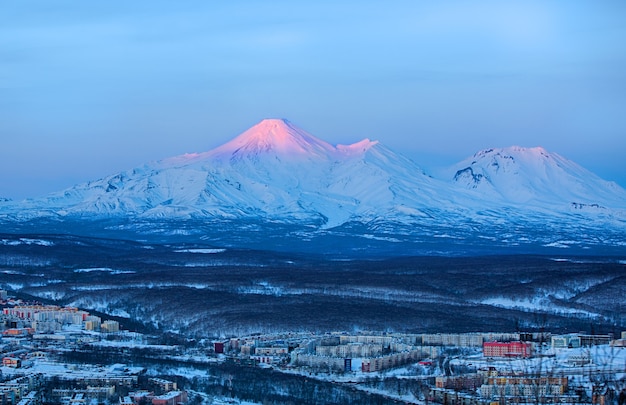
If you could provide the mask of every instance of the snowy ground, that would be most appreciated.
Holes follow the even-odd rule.
[[[106,366],[101,366],[90,364],[81,364],[83,365],[61,363],[45,359],[34,359],[26,366],[21,368],[1,367],[2,375],[6,376],[21,375],[25,373],[41,373],[47,376],[54,377],[60,377],[66,379],[83,379],[132,376],[141,372],[144,368],[128,366],[123,364],[117,364]]]

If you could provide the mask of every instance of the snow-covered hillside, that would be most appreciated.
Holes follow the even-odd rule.
[[[542,239],[541,244],[565,243],[582,230],[588,241],[610,228],[610,244],[626,240],[626,191],[615,184],[607,182],[567,159],[539,148],[530,149],[515,147],[482,151],[454,166],[444,179],[430,177],[414,162],[374,141],[366,139],[351,145],[330,145],[283,119],[266,119],[225,144],[208,152],[178,156],[152,163],[38,199],[15,202],[0,202],[0,220],[17,222],[42,218],[61,220],[115,219],[120,218],[147,222],[165,220],[239,221],[244,220],[304,226],[311,230],[328,230],[358,222],[383,234],[403,234],[409,239],[416,232],[423,236],[462,239],[470,234],[489,240],[511,241],[508,233],[512,228],[521,229],[514,239],[520,241],[532,239],[532,230],[539,226],[563,231],[558,240]]]

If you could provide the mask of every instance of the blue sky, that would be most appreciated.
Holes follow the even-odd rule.
[[[39,196],[173,155],[209,150],[226,142],[265,117],[284,117],[329,143],[352,143],[368,136],[408,156],[424,167],[452,164],[484,148],[515,145],[543,147],[571,159],[604,178],[626,184],[626,1],[371,1],[266,2],[246,1],[217,2],[127,1],[87,2],[38,0],[0,3],[0,197],[21,198]]]

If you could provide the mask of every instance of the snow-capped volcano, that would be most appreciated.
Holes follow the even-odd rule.
[[[613,183],[606,182],[574,163],[540,148],[515,147],[482,151],[454,166],[446,179],[432,178],[412,161],[367,138],[350,145],[330,145],[283,119],[269,119],[262,121],[229,142],[208,152],[183,155],[152,163],[38,199],[0,203],[0,220],[13,223],[42,218],[58,221],[133,221],[145,229],[165,222],[175,227],[183,221],[194,221],[194,232],[212,233],[216,229],[240,240],[245,237],[238,231],[243,222],[291,225],[304,228],[308,239],[311,231],[326,234],[333,229],[356,229],[353,224],[361,224],[359,237],[411,242],[429,239],[452,241],[481,240],[502,245],[533,242],[544,244],[598,243],[623,244],[626,239],[626,191]],[[210,225],[213,231],[198,230]]]
[[[394,209],[395,205],[411,201],[417,189],[425,191],[420,199],[435,201],[432,181],[412,162],[374,142],[366,139],[351,145],[331,145],[316,138],[285,120],[269,119],[260,122],[231,141],[208,152],[178,156],[82,185],[27,203],[32,207],[26,215],[39,215],[43,214],[67,216],[91,214],[108,216],[129,215],[145,218],[156,217],[173,217],[262,218],[274,221],[300,221],[331,227],[361,217],[371,218]]]
[[[594,206],[605,205],[623,207],[626,200],[626,193],[617,184],[605,181],[577,164],[555,153],[550,153],[541,147],[527,148],[515,146],[506,148],[488,149],[481,151],[453,166],[448,174],[456,184],[468,189],[476,190],[485,195],[501,200],[516,203],[539,204]]]

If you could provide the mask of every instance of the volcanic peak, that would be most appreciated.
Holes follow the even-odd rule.
[[[274,153],[281,156],[298,155],[327,155],[334,152],[335,148],[326,142],[319,139],[284,119],[264,119],[232,140],[214,150],[215,155],[237,156],[242,155],[268,153]]]

